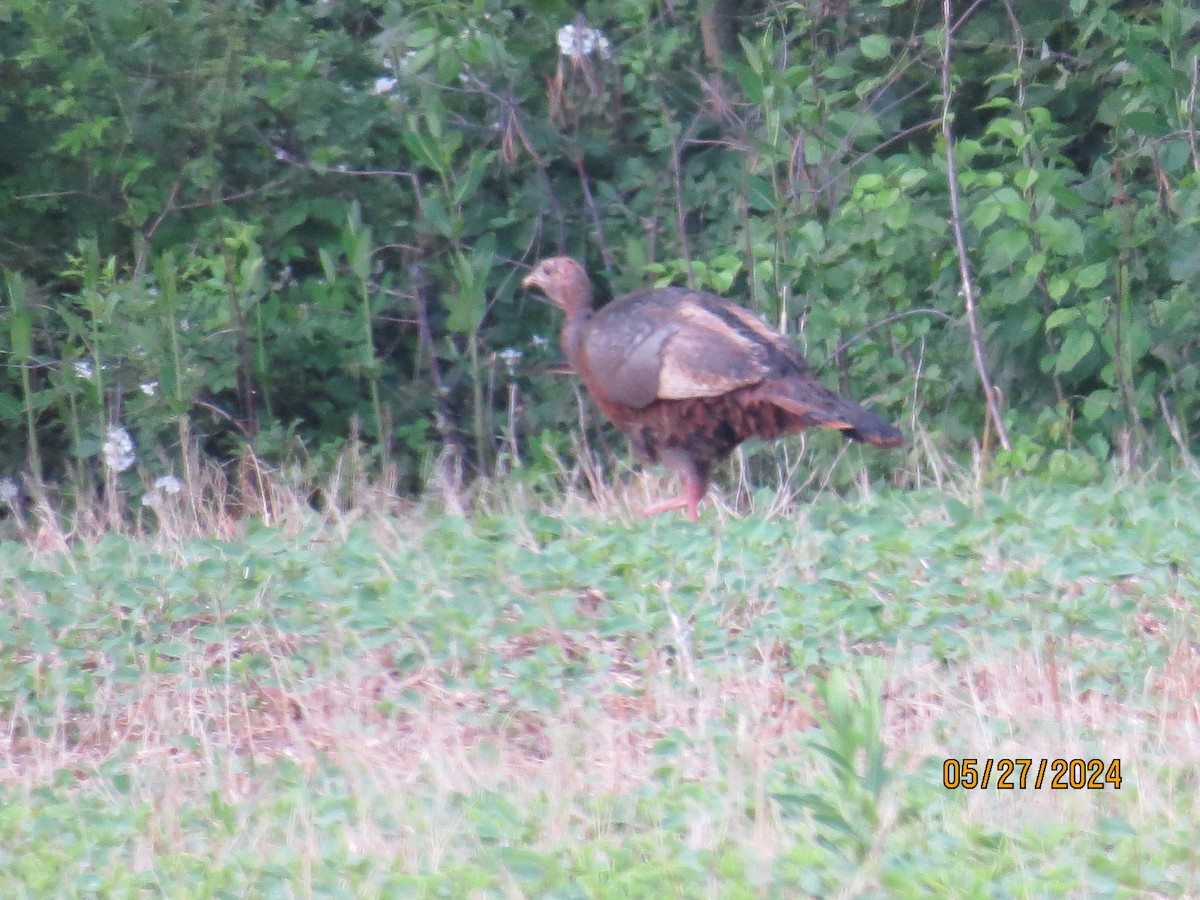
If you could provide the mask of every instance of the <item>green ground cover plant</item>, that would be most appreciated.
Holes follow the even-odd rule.
[[[732,0],[568,4],[561,2],[323,2],[12,0],[0,7],[0,270],[0,478],[45,477],[71,495],[103,481],[102,451],[110,427],[126,429],[138,464],[176,477],[194,442],[206,457],[227,463],[249,449],[266,461],[327,474],[348,441],[360,441],[415,495],[432,476],[471,481],[569,451],[562,410],[573,398],[568,381],[554,375],[556,317],[517,287],[535,258],[568,253],[586,261],[606,297],[658,282],[717,290],[779,325],[840,388],[928,431],[942,450],[965,458],[974,442],[1089,448],[1100,459],[1131,452],[1149,464],[1167,448],[1196,449],[1200,267],[1196,257],[1198,13],[1189,2],[1001,0],[971,4],[886,0],[823,4]],[[777,458],[766,452],[750,459],[757,476],[773,471]]]
[[[196,535],[185,491],[162,509],[178,529],[61,544],[44,531],[41,549],[13,542],[0,546],[0,760],[0,888],[6,896],[82,895],[429,896],[1182,896],[1196,891],[1197,683],[1195,602],[1200,593],[1200,489],[1193,478],[1107,478],[1082,485],[1027,478],[974,491],[931,489],[825,494],[783,516],[769,513],[774,498],[760,492],[749,516],[710,511],[698,526],[671,517],[644,523],[621,498],[604,510],[579,497],[558,508],[508,495],[469,519],[428,506],[321,518],[296,501],[271,526],[243,521],[221,537]],[[945,759],[1120,759],[1120,784],[1094,790],[944,788]]]

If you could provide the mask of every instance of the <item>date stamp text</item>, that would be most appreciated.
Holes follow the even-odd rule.
[[[1038,760],[1030,758],[949,758],[943,762],[943,787],[947,789],[983,789],[1012,790],[1017,789],[1088,790],[1119,789],[1122,781],[1121,760],[1046,758]]]

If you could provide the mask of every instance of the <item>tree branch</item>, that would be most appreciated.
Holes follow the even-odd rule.
[[[976,297],[962,225],[959,187],[954,152],[954,140],[951,111],[952,88],[951,83],[951,34],[955,27],[962,24],[962,18],[952,27],[951,0],[943,0],[944,38],[941,69],[943,98],[942,129],[946,147],[947,174],[951,211],[951,222],[958,258],[963,295],[974,359],[984,395],[987,412],[1003,449],[1011,451],[1011,444],[1000,416],[996,390],[990,381],[978,319]]]

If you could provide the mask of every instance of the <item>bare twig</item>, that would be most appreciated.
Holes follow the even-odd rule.
[[[1172,437],[1180,451],[1181,457],[1187,468],[1194,475],[1200,478],[1200,466],[1195,457],[1190,451],[1188,444],[1183,435],[1177,418],[1172,415],[1168,407],[1165,394],[1160,394],[1159,401],[1165,422]]]
[[[1200,55],[1194,55],[1192,62],[1191,82],[1187,102],[1187,133],[1193,166],[1196,171],[1200,174],[1200,149],[1198,151],[1195,121],[1195,115],[1197,95],[1197,86],[1200,81]]]
[[[246,439],[251,439],[253,436],[247,429],[243,421],[212,403],[196,397],[192,402],[197,406],[207,410],[212,413],[220,419],[232,425],[240,431]]]
[[[904,311],[890,315],[868,326],[849,338],[842,341],[835,349],[830,359],[839,357],[850,346],[871,332],[899,320],[916,315],[928,315],[948,321],[954,321],[954,317],[940,310],[932,308],[918,308]]]
[[[81,190],[64,190],[60,191],[47,191],[16,195],[11,198],[13,202],[18,202],[27,200],[55,198],[69,196],[82,196],[94,199],[98,197],[97,193]]]
[[[466,452],[462,439],[454,425],[452,415],[447,401],[448,393],[442,374],[430,320],[429,283],[424,248],[419,248],[408,262],[408,274],[418,322],[418,341],[421,351],[425,356],[432,388],[435,426],[449,456],[451,480],[454,473],[460,471]],[[460,486],[456,481],[449,486],[456,492]]]
[[[682,146],[687,140],[678,140],[673,137],[670,154],[670,168],[675,195],[676,209],[676,222],[681,251],[686,265],[687,273],[688,287],[692,289],[696,288],[690,243],[687,231],[686,220],[686,210],[683,187],[682,165],[681,160]],[[671,121],[664,111],[668,123]]]
[[[178,197],[180,186],[180,181],[177,177],[173,182],[167,199],[160,213],[152,224],[142,235],[143,240],[137,251],[134,269],[138,273],[142,273],[151,242],[154,235],[166,219],[175,209],[175,204]]]
[[[615,267],[615,260],[609,248],[599,210],[592,193],[588,177],[583,164],[582,150],[576,147],[574,161],[586,207],[592,220],[595,236],[607,271],[612,272]]]
[[[952,87],[951,82],[951,37],[952,31],[951,0],[942,0],[945,29],[941,69],[943,94],[942,127],[946,148],[947,174],[951,211],[951,222],[959,264],[963,295],[976,369],[980,378],[987,411],[1001,445],[1006,450],[1011,450],[1011,444],[1001,418],[995,389],[990,380],[977,313],[976,298],[962,224],[959,188],[954,152],[954,140],[951,112]]]

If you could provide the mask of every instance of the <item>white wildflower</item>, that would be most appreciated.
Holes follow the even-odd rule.
[[[19,497],[19,487],[13,479],[8,477],[0,478],[0,503],[11,504]]]
[[[172,475],[165,475],[157,478],[154,484],[154,490],[170,495],[175,495],[181,492],[183,488],[183,483],[179,479]]]
[[[376,95],[381,95],[389,93],[393,90],[397,83],[397,79],[390,77],[383,76],[376,79],[374,83],[373,92]]]
[[[400,59],[400,67],[405,68],[414,62],[418,55],[419,50],[413,49],[403,53]]]
[[[157,380],[153,380],[140,384],[140,390],[147,396],[152,397],[156,395],[159,384]]]
[[[540,348],[548,346],[549,342],[543,335],[537,334],[532,335],[532,343],[534,347]]]
[[[109,426],[102,450],[106,466],[114,472],[123,472],[132,466],[135,460],[133,439],[127,430],[119,426]]]
[[[73,362],[73,366],[77,376],[84,379],[92,379],[94,372],[92,364],[89,360],[81,359]]]
[[[609,41],[599,30],[584,26],[568,24],[560,28],[557,34],[557,42],[561,55],[577,61],[594,54],[603,59],[611,59],[611,46]]]
[[[270,283],[273,290],[281,290],[296,281],[293,271],[290,266],[286,266],[280,271],[279,276]]]
[[[514,374],[515,368],[515,364],[520,361],[523,355],[522,351],[518,349],[510,347],[498,352],[497,355],[504,363],[507,371],[510,376]]]

